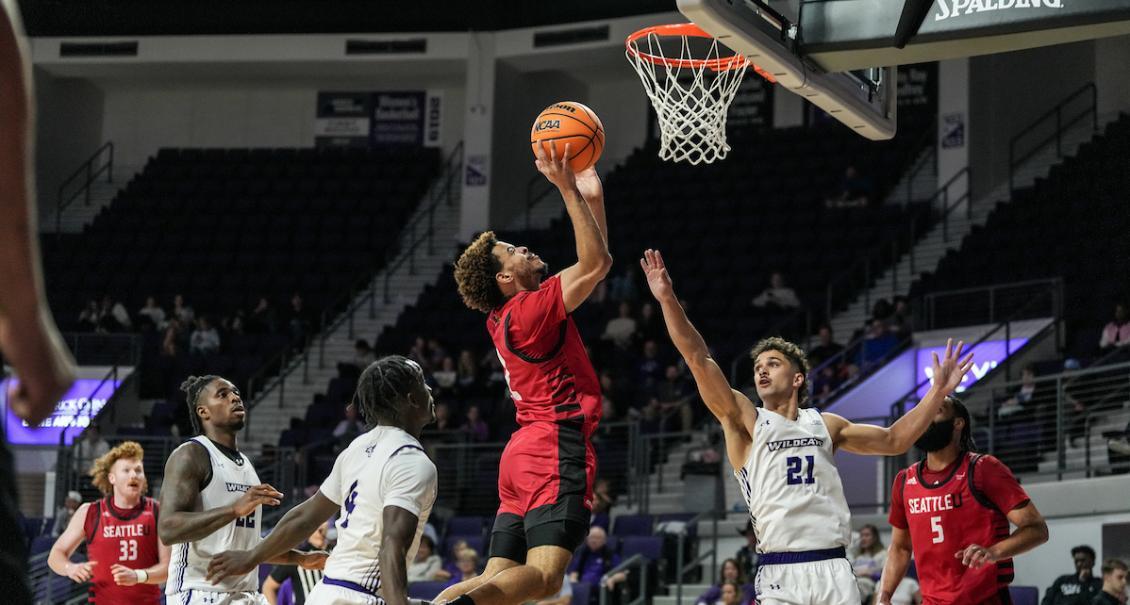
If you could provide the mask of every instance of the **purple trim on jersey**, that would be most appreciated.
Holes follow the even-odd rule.
[[[375,590],[371,590],[361,585],[351,581],[335,579],[325,575],[322,580],[323,584],[338,586],[371,596],[379,598],[379,596]]]
[[[417,445],[411,444],[406,444],[399,447],[395,450],[389,455],[389,459],[396,456],[400,452],[405,449],[415,449],[424,452],[425,450],[421,447]]]
[[[183,553],[181,557],[180,568],[178,574],[176,592],[180,592],[183,587],[184,574],[187,567],[187,560],[189,544],[190,543],[186,542],[182,544],[182,549]],[[189,593],[191,593],[190,589]]]
[[[758,557],[759,570],[762,566],[771,565],[805,563],[842,558],[846,560],[846,550],[843,546],[835,548],[816,550],[794,552],[760,553]]]

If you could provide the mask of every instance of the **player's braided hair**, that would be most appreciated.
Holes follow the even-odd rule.
[[[354,402],[367,426],[374,427],[382,420],[396,424],[401,421],[401,408],[407,400],[409,394],[418,381],[423,379],[423,372],[418,364],[400,355],[390,355],[381,358],[367,367],[362,373],[358,381]]]
[[[951,395],[946,398],[951,402],[954,412],[954,417],[964,419],[964,425],[959,440],[959,448],[963,451],[976,452],[976,444],[972,436],[972,423],[971,416],[967,408],[961,400],[955,396]]]
[[[214,375],[205,375],[203,376],[190,376],[180,385],[180,389],[184,392],[194,433],[198,435],[202,433],[202,427],[196,409],[199,396],[203,389],[214,380],[221,377]]]
[[[773,350],[781,353],[788,359],[796,371],[804,375],[804,380],[798,391],[798,406],[806,403],[809,393],[809,386],[808,375],[811,369],[809,362],[805,353],[798,345],[780,337],[768,337],[758,342],[751,351],[750,356],[754,361],[758,356],[766,351]]]
[[[488,313],[502,304],[506,300],[496,281],[496,274],[503,269],[501,263],[493,253],[494,246],[498,243],[494,231],[486,231],[479,234],[476,238],[463,252],[454,265],[454,276],[460,294],[466,307]]]

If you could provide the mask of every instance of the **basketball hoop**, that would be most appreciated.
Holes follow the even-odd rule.
[[[726,142],[725,124],[728,110],[747,68],[752,64],[743,55],[735,54],[695,24],[686,23],[649,27],[631,34],[626,40],[626,56],[636,70],[657,113],[661,136],[659,158],[672,161],[686,161],[692,164],[709,163],[725,157],[730,149]],[[772,82],[771,76],[754,66],[755,70]],[[669,51],[664,53],[664,43]]]

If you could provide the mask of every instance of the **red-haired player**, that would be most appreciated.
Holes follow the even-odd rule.
[[[81,505],[50,551],[48,563],[52,570],[79,583],[91,581],[89,601],[92,605],[151,605],[161,602],[161,592],[158,585],[166,580],[171,549],[162,544],[157,536],[158,501],[143,495],[147,485],[142,463],[143,449],[137,442],[123,442],[95,461],[90,471],[94,485],[106,496],[101,500]],[[84,540],[87,544],[88,561],[72,562],[69,558]]]
[[[929,429],[918,439],[917,447],[928,454],[925,459],[900,472],[894,482],[889,520],[894,530],[882,576],[877,605],[889,605],[891,596],[906,572],[912,552],[916,563],[924,605],[1007,605],[1011,603],[1008,587],[1013,578],[1012,557],[1030,550],[1048,540],[1048,530],[1045,521],[1006,465],[992,456],[974,453],[970,413],[960,401],[951,396],[946,399]],[[1010,533],[1010,523],[1018,528]]]

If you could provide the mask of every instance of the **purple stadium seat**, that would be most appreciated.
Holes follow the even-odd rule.
[[[445,530],[445,534],[454,535],[481,535],[485,526],[485,518],[480,516],[455,516],[448,520]]]
[[[1038,599],[1038,588],[1029,586],[1010,586],[1009,591],[1014,605],[1037,605]]]
[[[571,584],[573,593],[571,599],[570,605],[589,605],[590,603],[592,592],[592,585],[587,582],[576,582]]]
[[[654,526],[654,516],[643,514],[641,515],[621,515],[613,519],[613,533],[618,536],[651,536]]]
[[[436,581],[426,581],[422,582],[409,583],[407,591],[408,597],[413,598],[431,600],[438,596],[440,592],[450,584],[448,582]]]
[[[662,558],[663,552],[663,538],[660,536],[629,536],[621,539],[621,547],[620,551],[622,559],[626,559],[636,554],[640,554],[652,561],[658,561]]]

